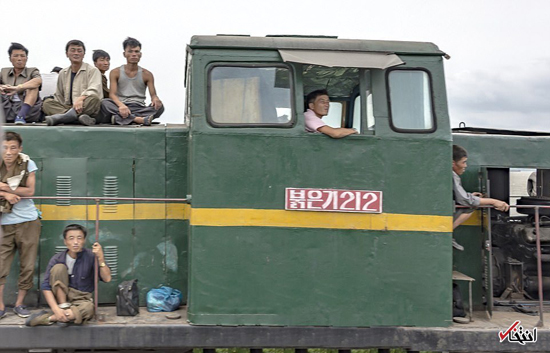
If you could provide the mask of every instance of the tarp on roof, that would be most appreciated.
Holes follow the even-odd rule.
[[[404,63],[397,55],[389,53],[361,52],[343,51],[298,50],[278,50],[281,56],[285,62],[290,62],[307,64],[311,64],[329,67],[345,67],[366,68],[385,69],[394,66],[400,65]]]

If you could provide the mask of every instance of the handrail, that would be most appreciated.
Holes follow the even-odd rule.
[[[189,203],[191,198],[143,198],[121,197],[86,197],[64,196],[33,196],[31,197],[21,197],[21,199],[36,199],[49,200],[53,199],[56,200],[79,200],[100,201],[109,200],[132,201],[168,201],[185,202]]]

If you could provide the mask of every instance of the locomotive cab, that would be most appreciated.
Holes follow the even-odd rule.
[[[383,326],[387,325],[446,326],[451,323],[451,279],[452,275],[451,228],[452,218],[450,154],[451,138],[447,108],[442,57],[446,54],[430,43],[348,40],[334,38],[288,37],[194,36],[188,48],[189,192],[192,196],[190,221],[189,304],[188,317],[191,323],[212,325]],[[356,128],[359,133],[335,140],[323,134],[305,132],[304,96],[316,89],[327,89],[332,102],[327,123],[334,127]],[[370,195],[376,195],[380,207],[374,212],[365,212]]]

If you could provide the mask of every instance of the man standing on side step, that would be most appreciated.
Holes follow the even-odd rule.
[[[99,111],[101,99],[103,98],[101,73],[96,67],[83,62],[85,51],[84,43],[79,40],[70,40],[66,46],[66,54],[72,65],[62,70],[59,74],[56,92],[53,98],[44,100],[43,105],[43,110],[46,115],[46,124],[51,125],[78,123],[89,126],[95,124],[95,117]]]

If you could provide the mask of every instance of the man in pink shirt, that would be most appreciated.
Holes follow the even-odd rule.
[[[327,115],[329,111],[330,99],[327,91],[323,89],[314,91],[308,94],[306,99],[309,109],[304,113],[305,119],[305,125],[306,131],[314,133],[319,132],[327,135],[333,138],[342,138],[352,134],[358,134],[357,130],[350,128],[334,128],[329,126],[324,122],[322,121],[322,117]]]

